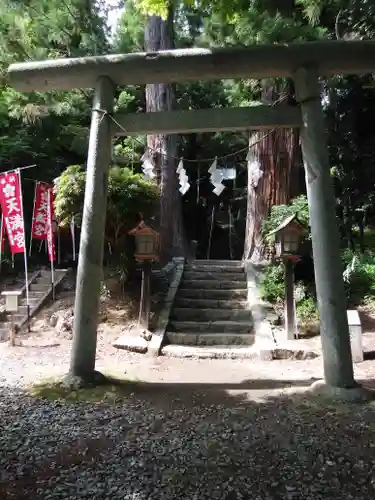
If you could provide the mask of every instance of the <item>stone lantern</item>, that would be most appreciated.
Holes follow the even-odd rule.
[[[135,257],[137,261],[142,262],[150,262],[159,260],[160,234],[149,226],[142,220],[136,227],[129,232],[129,234],[135,237],[135,242],[136,246]]]
[[[300,258],[299,251],[301,240],[305,232],[305,229],[297,219],[295,214],[288,217],[275,229],[268,235],[275,235],[275,239],[276,257],[285,261],[286,260],[298,261]]]
[[[151,271],[151,263],[159,260],[160,234],[149,226],[142,220],[133,230],[129,231],[130,235],[134,236],[136,249],[135,252],[135,259],[142,264],[142,275],[141,292],[139,314],[138,327],[148,330],[149,324],[151,293],[150,283]]]
[[[284,262],[285,268],[285,331],[287,340],[293,340],[298,337],[298,331],[296,319],[296,310],[294,290],[294,264],[300,260],[299,249],[302,238],[306,231],[302,224],[298,220],[295,213],[282,221],[277,228],[270,232],[269,236],[274,235],[275,241],[276,257]]]

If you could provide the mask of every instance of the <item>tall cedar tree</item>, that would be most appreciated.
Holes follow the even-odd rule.
[[[161,253],[164,258],[169,258],[173,256],[181,256],[185,254],[185,239],[182,215],[181,197],[178,188],[178,184],[176,172],[177,142],[177,135],[148,135],[147,144],[152,161],[156,168],[157,182],[160,188],[160,204],[159,219],[161,238]],[[170,3],[166,21],[158,16],[148,16],[145,28],[145,52],[174,49],[173,9]],[[175,106],[175,93],[172,84],[155,83],[146,85],[146,112],[171,111]]]

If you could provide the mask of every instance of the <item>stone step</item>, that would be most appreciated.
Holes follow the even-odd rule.
[[[165,357],[184,358],[213,359],[253,359],[257,357],[257,353],[253,346],[248,346],[244,345],[240,346],[186,346],[170,344],[163,346],[161,353]]]
[[[14,313],[13,320],[15,324],[19,323],[25,318],[25,314],[19,313],[15,314]],[[10,321],[10,317],[9,315],[9,319]],[[9,324],[10,326],[10,322],[9,320]]]
[[[186,321],[170,320],[168,327],[167,332],[190,332],[198,334],[205,332],[221,332],[222,334],[227,332],[232,333],[251,333],[253,328],[252,320],[242,321],[219,320],[217,321]]]
[[[231,267],[231,268],[238,267],[243,267],[243,262],[239,260],[217,260],[211,259],[213,260],[201,259],[197,259],[190,262],[189,261],[189,265],[193,266],[195,265],[199,266],[200,265],[211,266],[216,267],[214,266]]]
[[[36,289],[38,290],[29,290],[29,298],[38,299],[38,300],[43,296],[45,295],[45,291],[40,289]]]
[[[177,297],[178,299],[183,298],[206,299],[217,300],[223,300],[238,299],[247,300],[247,289],[220,289],[216,288],[211,290],[208,290],[196,288],[186,288],[181,285],[181,288],[179,288]]]
[[[8,340],[9,338],[9,328],[6,328],[2,325],[0,329],[0,342],[3,342]]]
[[[225,334],[219,333],[200,333],[200,334],[185,332],[167,332],[167,341],[171,344],[177,345],[200,346],[218,346],[222,345],[229,346],[235,346],[244,345],[248,346],[254,344],[255,334],[245,334],[229,333]]]
[[[42,277],[38,277],[34,282],[33,280],[33,284],[43,284],[50,285],[51,283],[51,277],[49,276],[40,276]]]
[[[51,285],[51,283],[32,283],[30,286],[30,291],[34,292],[42,292],[46,293]]]
[[[247,301],[234,299],[222,300],[214,298],[189,298],[181,297],[178,295],[175,301],[175,307],[180,308],[192,308],[209,309],[224,308],[243,309],[247,309]]]
[[[181,287],[184,288],[209,289],[216,289],[218,288],[228,290],[232,290],[245,289],[247,288],[247,284],[245,280],[228,281],[210,280],[187,280],[183,279],[181,283]]]
[[[172,312],[171,319],[179,321],[184,321],[188,320],[195,321],[211,321],[226,320],[233,321],[242,320],[251,322],[251,311],[244,309],[203,309],[181,308],[174,308]]]
[[[37,306],[40,301],[44,295],[44,293],[41,297],[37,298],[34,298],[30,293],[29,299],[29,303],[30,309],[32,309],[36,306]],[[26,299],[23,299],[20,303],[19,309],[24,308],[26,309],[27,308],[27,304]]]
[[[199,264],[192,263],[185,266],[185,270],[197,272],[208,272],[225,273],[229,272],[235,274],[243,273],[244,271],[243,266],[233,266],[221,265]]]
[[[44,295],[44,292],[30,292],[29,295],[29,302],[30,306],[32,305],[36,305],[41,299]],[[20,305],[22,306],[26,306],[27,304],[26,297],[23,297],[20,301]]]
[[[237,281],[242,281],[246,282],[246,277],[244,273],[230,273],[226,272],[206,271],[195,271],[185,270],[183,276],[183,280],[214,280]]]

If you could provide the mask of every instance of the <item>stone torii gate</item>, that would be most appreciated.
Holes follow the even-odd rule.
[[[18,91],[47,91],[56,89],[95,88],[87,163],[87,174],[76,291],[73,352],[70,373],[85,378],[93,377],[95,363],[100,286],[102,271],[108,176],[112,136],[123,133],[117,123],[129,134],[180,133],[300,126],[310,217],[317,294],[320,317],[325,379],[326,386],[342,389],[355,389],[345,297],[339,252],[339,237],[335,213],[335,202],[330,170],[318,77],[340,74],[371,73],[375,68],[375,41],[327,41],[279,45],[262,45],[238,49],[193,49],[56,60],[12,64],[8,71],[10,82]],[[261,106],[237,109],[218,109],[130,114],[116,114],[112,117],[115,85],[126,85],[154,83],[175,83],[196,80],[208,80],[242,78],[257,78],[288,77],[294,79],[298,106]]]

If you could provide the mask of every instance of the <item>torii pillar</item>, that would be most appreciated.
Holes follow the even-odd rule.
[[[297,100],[300,105],[302,115],[301,142],[305,172],[312,241],[316,287],[320,319],[325,381],[328,386],[346,389],[353,388],[357,386],[354,380],[350,340],[346,309],[346,300],[340,258],[340,242],[336,216],[334,192],[330,171],[327,140],[319,87],[318,74],[314,68],[303,67],[297,70],[294,76]]]
[[[106,218],[108,180],[108,174],[111,157],[111,118],[106,113],[112,113],[113,107],[115,86],[108,77],[99,77],[96,84],[93,104],[87,162],[87,170],[79,254],[74,313],[73,340],[70,374],[89,381],[95,373],[95,365],[100,293],[101,282],[103,277],[104,238]]]

